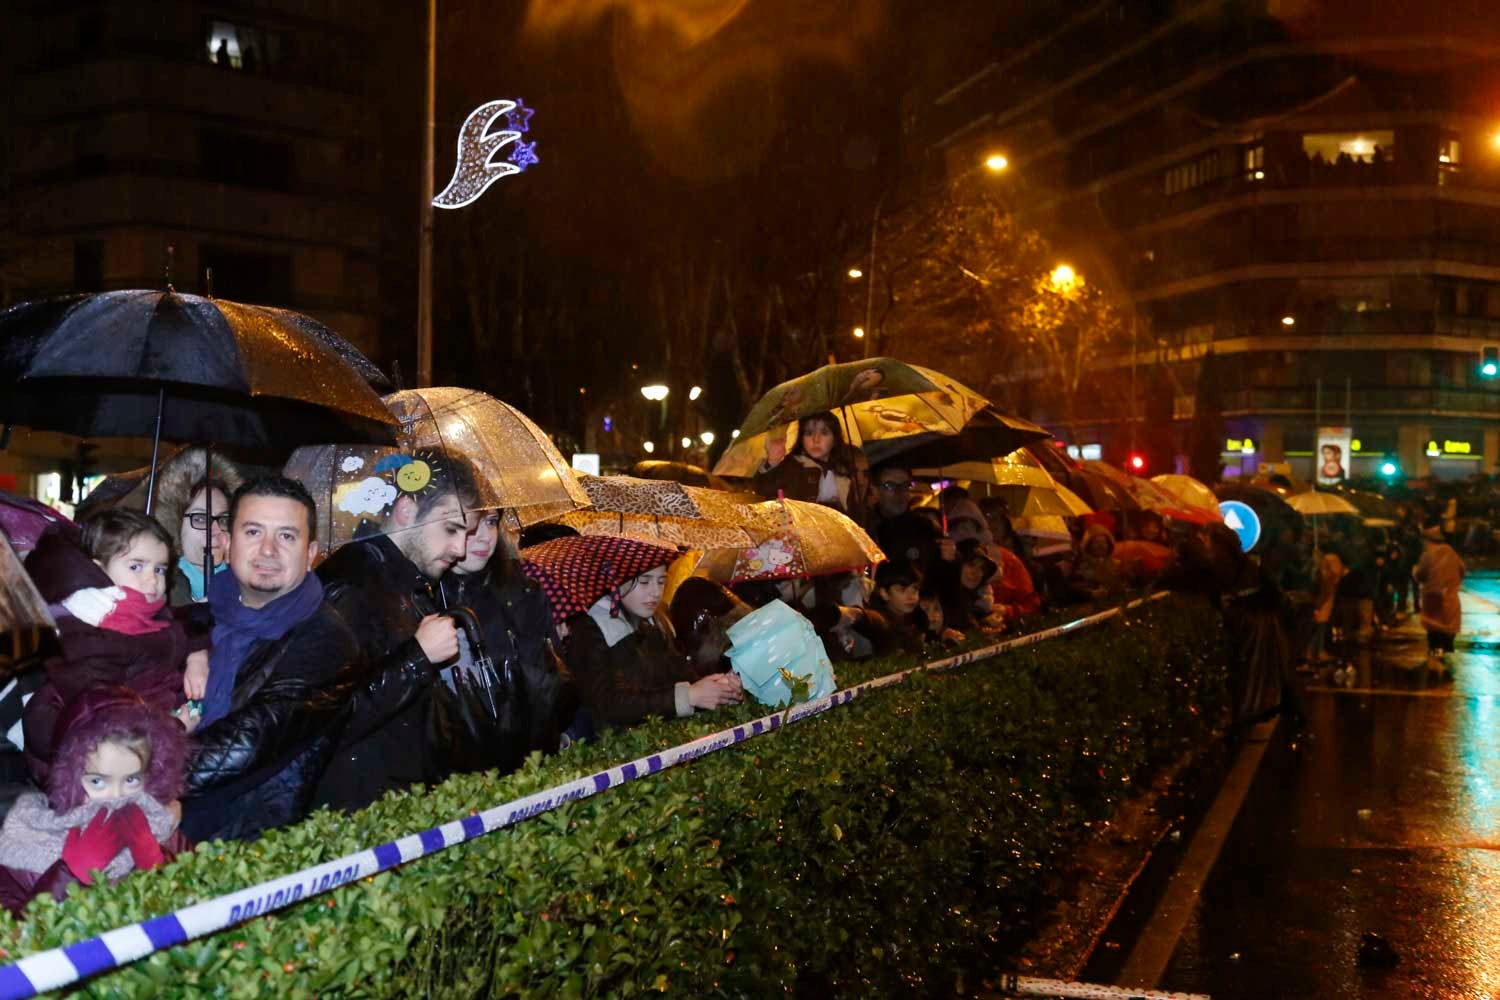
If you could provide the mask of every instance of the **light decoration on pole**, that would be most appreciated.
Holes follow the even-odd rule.
[[[704,446],[712,446],[717,437],[712,430],[706,430],[700,433],[699,437]]]
[[[665,400],[669,394],[669,387],[663,384],[652,384],[650,385],[642,386],[640,390],[642,396],[646,399],[653,402],[659,402]]]
[[[684,450],[692,448],[692,440],[688,437],[683,437],[681,440],[681,446]]]
[[[448,209],[462,208],[478,199],[494,182],[502,177],[522,172],[539,161],[535,152],[536,142],[520,142],[522,135],[529,130],[529,123],[534,111],[519,100],[494,100],[480,106],[470,113],[460,130],[454,172],[447,186],[432,201],[434,207]],[[505,127],[497,131],[491,131],[503,117]],[[499,155],[506,146],[511,146],[508,157]]]

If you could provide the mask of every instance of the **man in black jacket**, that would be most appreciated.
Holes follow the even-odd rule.
[[[465,556],[468,537],[478,523],[476,484],[468,462],[457,455],[438,456],[419,451],[407,465],[391,471],[398,492],[385,513],[379,534],[347,544],[319,567],[328,600],[355,633],[365,663],[382,673],[421,681],[405,691],[406,698],[392,715],[389,703],[367,712],[356,705],[347,731],[315,792],[314,804],[348,810],[361,809],[394,788],[443,780],[448,770],[446,751],[435,744],[431,685],[438,669],[459,657],[459,641],[453,620],[438,613],[441,607],[432,585]]]
[[[203,727],[194,734],[195,751],[187,769],[183,829],[192,840],[244,838],[300,820],[345,720],[353,672],[360,667],[354,636],[323,599],[321,582],[309,569],[318,549],[314,503],[301,483],[271,476],[244,485],[233,495],[228,573],[217,575],[209,592],[217,623]]]

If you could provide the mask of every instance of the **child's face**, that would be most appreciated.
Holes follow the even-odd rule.
[[[944,626],[944,618],[941,603],[936,597],[920,599],[920,606],[928,620],[930,631],[940,631]]]
[[[633,584],[621,594],[620,600],[625,610],[639,618],[650,618],[655,612],[662,596],[666,577],[666,567],[661,567],[649,571],[636,578]]]
[[[805,428],[802,437],[802,445],[804,453],[814,460],[821,461],[828,459],[834,444],[834,435],[827,426],[820,421],[810,422]]]
[[[963,564],[960,571],[960,586],[967,590],[977,590],[984,581],[988,567],[985,563],[978,560],[972,560]]]
[[[916,584],[901,584],[897,583],[880,589],[880,595],[891,612],[897,615],[905,616],[912,613],[918,605],[920,598],[920,590]]]
[[[106,741],[100,743],[85,759],[82,783],[88,799],[92,801],[121,799],[141,791],[144,784],[144,769],[142,760],[129,749],[116,743]]]
[[[102,562],[96,561],[115,585],[140,591],[148,600],[155,601],[166,594],[169,551],[165,544],[148,534],[141,534],[132,540],[125,550]]]

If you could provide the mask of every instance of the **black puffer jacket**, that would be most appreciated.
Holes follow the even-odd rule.
[[[430,580],[384,535],[345,545],[317,569],[325,587],[325,601],[339,613],[354,634],[367,670],[387,681],[375,696],[353,707],[348,726],[316,790],[311,804],[345,810],[361,809],[391,790],[443,779],[447,770],[430,737],[431,685],[437,673],[414,636],[421,620],[438,609]]]
[[[229,714],[194,735],[194,754],[186,771],[183,829],[194,842],[212,839],[242,839],[299,821],[349,719],[355,676],[363,668],[355,638],[339,615],[326,602],[311,617],[295,626],[281,639],[262,641],[253,646],[237,672]],[[360,700],[378,698],[380,687],[391,682],[381,676],[360,685]]]
[[[460,606],[469,608],[480,622],[487,653],[503,677],[508,662],[512,686],[512,703],[502,710],[501,738],[506,746],[501,773],[517,769],[531,751],[556,752],[560,733],[569,720],[563,717],[566,703],[574,702],[560,658],[554,653],[558,643],[547,598],[538,585],[516,573],[505,573],[498,556],[484,572],[467,575],[449,572],[439,583],[439,599],[445,608]]]

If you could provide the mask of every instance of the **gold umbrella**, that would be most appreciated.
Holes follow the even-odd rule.
[[[571,510],[587,507],[590,499],[569,466],[545,432],[517,409],[480,391],[454,387],[435,387],[402,391],[383,398],[387,406],[402,422],[401,441],[404,450],[433,449],[463,456],[473,465],[481,486],[479,509],[502,507],[514,511],[521,525],[535,524]]]
[[[1057,485],[1053,477],[1028,450],[1019,449],[1008,454],[985,461],[970,461],[926,469],[913,469],[912,474],[921,478],[963,480],[1001,486],[1034,487],[1052,489]]]
[[[742,548],[758,544],[776,529],[756,508],[761,502],[758,497],[678,484],[610,477],[630,483],[644,483],[649,487],[672,486],[683,492],[683,499],[694,513],[690,516],[675,516],[642,510],[652,502],[646,495],[635,505],[628,500],[628,488],[616,486],[608,497],[590,481],[594,477],[582,477],[585,488],[596,502],[592,510],[568,512],[555,520],[585,535],[606,535],[671,545],[686,549]]]

